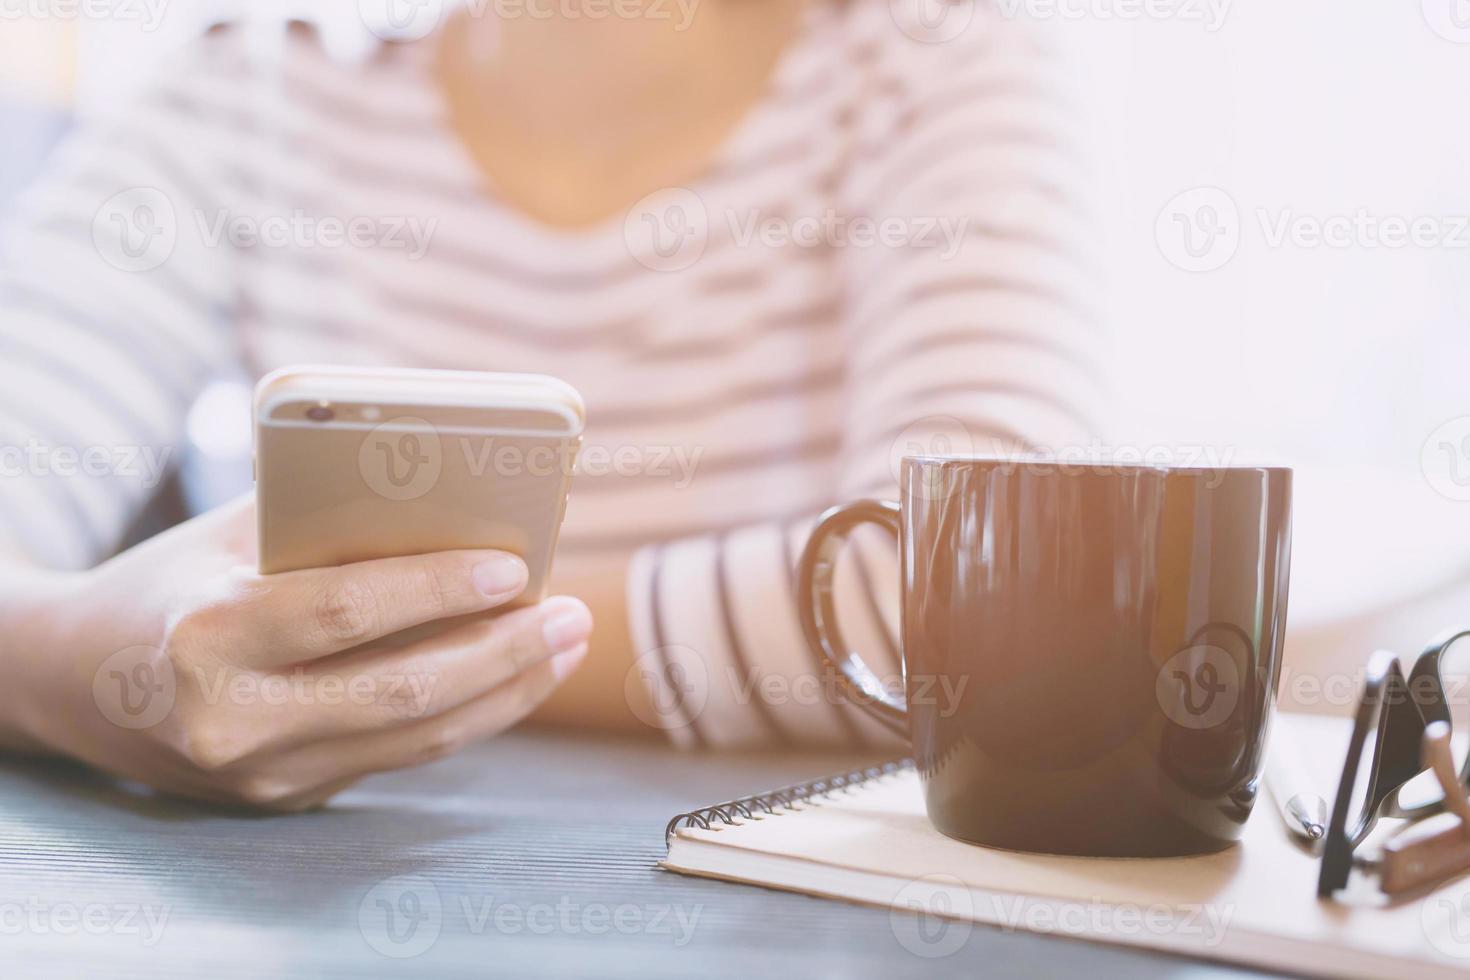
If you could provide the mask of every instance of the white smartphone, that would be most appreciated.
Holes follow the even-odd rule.
[[[583,431],[586,410],[578,391],[558,379],[539,375],[437,370],[300,366],[275,371],[258,382],[254,399],[255,461],[260,571],[270,573],[453,549],[501,549],[522,556],[531,576],[518,605],[543,599]]]

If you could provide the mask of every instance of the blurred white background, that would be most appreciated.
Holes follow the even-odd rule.
[[[1114,346],[1119,415],[1110,441],[1132,447],[1209,448],[1219,460],[1282,460],[1300,468],[1292,619],[1302,648],[1317,644],[1327,654],[1349,645],[1355,657],[1382,642],[1408,651],[1445,617],[1460,619],[1461,582],[1470,584],[1470,498],[1470,451],[1470,136],[1461,105],[1470,87],[1470,1],[1454,0],[1348,3],[1329,0],[994,0],[1003,9],[1047,23],[1068,41],[1089,112],[1109,295],[1102,301]],[[30,29],[23,57],[0,58],[9,89],[105,115],[146,79],[162,50],[186,40],[212,18],[246,14],[266,25],[291,11],[326,20],[345,58],[366,38],[355,0],[115,0],[138,9],[165,4],[157,31],[117,18],[39,25],[0,21],[0,56]],[[1393,247],[1395,221],[1418,229],[1419,242]],[[1334,244],[1311,243],[1313,229],[1346,234]]]

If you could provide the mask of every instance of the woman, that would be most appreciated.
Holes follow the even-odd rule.
[[[871,0],[803,5],[797,0],[707,0],[687,22],[653,2],[626,18],[456,15],[425,40],[384,44],[357,65],[334,62],[309,29],[294,29],[281,50],[260,49],[228,27],[214,32],[121,121],[77,138],[54,176],[28,197],[6,234],[0,307],[3,440],[47,461],[3,481],[9,561],[1,580],[7,667],[0,735],[13,748],[66,754],[174,793],[288,809],[315,805],[367,773],[422,762],[503,730],[533,711],[560,723],[667,728],[683,745],[882,737],[872,723],[831,696],[801,647],[791,593],[792,563],[814,514],[840,498],[893,491],[892,457],[910,447],[1060,446],[1086,431],[1093,382],[1070,131],[1079,124],[1053,89],[1049,55],[987,3],[949,7],[937,22]],[[261,578],[253,572],[253,511],[247,498],[109,558],[151,488],[126,458],[163,459],[182,436],[183,412],[207,378],[238,365],[255,374],[292,362],[374,363],[550,372],[578,386],[589,406],[586,470],[577,480],[558,558],[556,598],[498,617],[484,615],[519,592],[525,569],[512,556],[453,552]],[[374,696],[329,700],[323,690],[362,680]],[[69,449],[97,463],[82,473],[63,466]]]

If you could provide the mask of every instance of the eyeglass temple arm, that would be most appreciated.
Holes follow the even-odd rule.
[[[1453,763],[1450,726],[1442,721],[1435,721],[1426,728],[1423,738],[1423,761],[1439,782],[1447,811],[1409,826],[1384,844],[1380,870],[1380,888],[1385,894],[1394,895],[1442,880],[1470,866],[1470,802]]]

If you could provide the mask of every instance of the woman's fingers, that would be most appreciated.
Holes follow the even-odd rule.
[[[240,777],[243,801],[278,809],[297,809],[317,804],[337,789],[371,773],[404,768],[444,758],[474,743],[503,732],[530,714],[580,664],[587,650],[585,644],[541,662],[481,696],[443,713],[396,728],[325,740],[300,747],[271,760],[269,769]]]
[[[311,663],[283,679],[282,688],[301,692],[296,704],[289,701],[274,711],[275,719],[262,719],[273,733],[270,745],[293,744],[398,727],[450,711],[470,702],[556,655],[585,648],[592,628],[592,617],[584,602],[560,595],[533,606],[490,617],[477,617],[404,645],[380,643]],[[320,694],[335,692],[330,704]]]
[[[239,648],[244,666],[265,667],[299,663],[336,653],[427,622],[486,611],[511,601],[524,589],[528,574],[523,560],[509,553],[493,551],[452,551],[424,555],[375,560],[341,566],[251,577],[243,603],[250,607],[247,615],[234,608],[234,619],[247,634]]]

